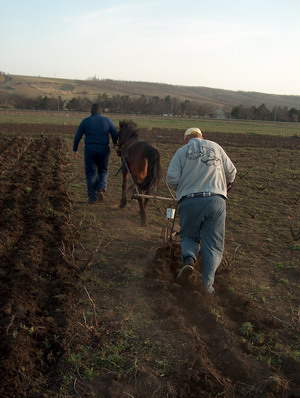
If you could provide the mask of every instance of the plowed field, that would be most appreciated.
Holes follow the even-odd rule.
[[[168,226],[165,213],[171,202],[152,200],[149,204],[149,227],[140,227],[137,205],[133,199],[123,211],[119,209],[121,188],[120,161],[113,151],[110,160],[110,173],[105,202],[94,205],[86,205],[86,191],[82,159],[72,159],[71,146],[74,129],[68,126],[0,125],[1,136],[0,149],[0,289],[0,354],[0,398],[54,398],[93,397],[100,398],[131,397],[137,398],[260,397],[300,397],[300,169],[300,139],[296,137],[276,137],[211,133],[206,137],[221,144],[237,166],[238,175],[227,204],[226,247],[223,261],[217,272],[214,296],[208,296],[202,289],[200,280],[201,256],[195,277],[188,286],[182,287],[176,283],[176,275],[180,266],[180,247],[176,240],[171,243],[163,241],[163,229]],[[140,134],[159,148],[162,156],[164,175],[174,151],[182,144],[182,131],[145,131]],[[171,196],[163,180],[158,191],[160,195]]]
[[[0,150],[1,174],[0,198],[1,248],[1,295],[0,299],[1,317],[1,374],[0,397],[29,397],[48,389],[44,384],[56,379],[57,360],[63,356],[69,318],[68,313],[73,301],[79,272],[64,261],[63,251],[72,243],[72,232],[67,223],[72,207],[68,198],[63,170],[65,166],[64,155],[66,151],[63,142],[57,138],[41,139],[32,139],[28,137],[12,136],[8,138],[1,138]]]

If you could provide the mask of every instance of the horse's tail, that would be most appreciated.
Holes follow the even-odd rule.
[[[147,175],[143,181],[139,184],[137,184],[139,189],[143,191],[150,191],[153,187],[158,185],[160,181],[162,173],[161,169],[161,165],[160,152],[154,147],[150,145],[146,147],[145,152],[144,154],[148,161],[148,171]]]

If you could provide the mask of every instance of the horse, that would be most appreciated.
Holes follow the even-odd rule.
[[[128,176],[130,174],[138,194],[136,197],[139,205],[141,226],[147,227],[147,215],[146,210],[149,199],[138,195],[140,194],[149,195],[154,188],[157,188],[161,175],[161,164],[159,151],[154,147],[139,137],[139,131],[137,127],[137,124],[130,120],[120,120],[119,124],[118,153],[122,161],[122,174],[123,178],[122,183],[122,194],[119,208],[125,208],[127,201],[126,192],[127,194]]]

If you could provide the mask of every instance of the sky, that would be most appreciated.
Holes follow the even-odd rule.
[[[185,86],[200,86],[238,91],[254,91],[273,94],[300,95],[300,0],[106,0],[50,0],[0,0],[0,71],[14,75],[38,76],[85,80],[91,78],[151,82]]]

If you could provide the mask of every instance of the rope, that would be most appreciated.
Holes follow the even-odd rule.
[[[173,194],[169,185],[166,180],[166,179],[163,175],[162,177],[164,182],[168,190],[171,197],[176,203],[174,218],[172,220],[171,229],[170,226],[170,221],[166,220],[165,220],[164,224],[170,231],[169,240],[171,244],[170,249],[171,251],[172,245],[172,235],[174,231],[174,228],[177,214],[178,210],[178,202],[176,198]],[[135,188],[138,197],[140,194],[137,184],[134,181],[132,175],[130,171],[127,163],[124,157],[122,152],[121,151],[121,155],[122,163],[125,165],[126,169],[130,176],[132,183],[132,184]],[[153,206],[161,213],[162,213],[160,207],[154,205]],[[154,198],[157,200],[162,202],[163,200],[160,198]]]
[[[174,196],[171,190],[169,185],[166,180],[164,176],[163,175],[163,179],[167,187],[170,194],[174,201],[178,201],[177,200]]]

